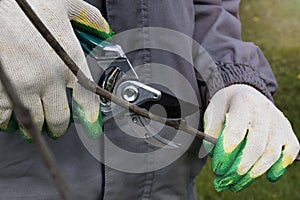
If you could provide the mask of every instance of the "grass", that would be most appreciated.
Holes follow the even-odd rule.
[[[280,108],[290,121],[296,133],[300,139],[300,97],[299,93],[300,89],[300,14],[300,0],[291,0],[287,1],[277,0],[242,0],[240,8],[240,15],[243,26],[243,40],[253,42],[259,46],[263,51],[273,70],[280,87],[274,97],[276,105]],[[239,193],[235,193],[228,191],[219,193],[214,190],[213,185],[214,176],[210,167],[210,158],[207,164],[197,178],[197,188],[199,200],[207,199],[212,200],[231,200],[233,199],[246,200],[256,199],[254,200],[284,199],[295,200],[300,198],[299,185],[300,187],[300,163],[294,163],[280,180],[275,183],[267,182],[265,175],[259,179],[248,188]]]

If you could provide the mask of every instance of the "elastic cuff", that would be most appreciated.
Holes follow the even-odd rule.
[[[210,97],[212,97],[216,92],[225,87],[235,84],[246,84],[251,86],[255,88],[262,93],[270,100],[274,102],[271,94],[267,89],[266,85],[262,78],[260,77],[259,73],[249,66],[245,64],[228,63],[216,62],[217,68],[210,76],[207,82],[208,90],[209,88]]]

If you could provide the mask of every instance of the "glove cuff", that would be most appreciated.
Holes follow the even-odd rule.
[[[215,71],[211,74],[207,82],[208,90],[209,88],[210,97],[212,97],[216,92],[225,87],[235,84],[246,84],[251,86],[255,88],[262,93],[270,100],[274,102],[273,98],[271,94],[268,90],[266,84],[260,76],[258,72],[254,70],[249,66],[245,64],[228,63],[216,62],[217,67]]]

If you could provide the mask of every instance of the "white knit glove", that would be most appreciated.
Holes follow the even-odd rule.
[[[283,175],[289,165],[293,163],[299,151],[299,143],[288,120],[278,108],[262,94],[251,86],[237,84],[222,89],[213,96],[204,116],[205,132],[209,135],[218,138],[216,145],[211,153],[212,159],[212,168],[217,177],[214,182],[215,187],[219,192],[229,188],[233,191],[239,191],[246,187],[261,175],[267,172],[267,178],[271,181],[275,181]],[[203,142],[207,149],[211,147],[211,143]]]
[[[73,99],[75,102],[75,108],[79,114],[84,128],[89,136],[93,138],[97,137],[102,131],[102,126],[99,97],[93,93],[86,90],[78,84],[76,78],[65,65],[28,19],[14,0],[0,0],[0,25],[1,29],[0,36],[0,58],[3,64],[5,70],[15,87],[18,95],[25,106],[30,109],[34,121],[41,131],[43,126],[47,128],[49,135],[53,138],[57,138],[63,135],[66,131],[70,122],[70,111],[67,99],[66,91],[66,87],[73,87]],[[70,20],[76,21],[77,25],[85,29],[90,30],[95,34],[108,37],[111,33],[109,26],[97,9],[86,3],[80,0],[28,0],[28,2],[49,30],[80,68],[84,71],[85,75],[92,79],[85,58],[84,54],[70,24]],[[13,108],[7,96],[4,92],[0,83],[0,129],[6,131],[14,131],[16,125],[13,121],[12,112]],[[20,127],[19,127],[24,138],[29,141],[31,140],[30,136]]]

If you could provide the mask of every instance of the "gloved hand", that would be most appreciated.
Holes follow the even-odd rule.
[[[239,191],[246,187],[267,171],[267,177],[269,181],[276,181],[283,175],[287,168],[295,159],[299,150],[299,143],[295,135],[289,122],[278,108],[262,94],[258,91],[250,86],[239,84],[221,89],[214,95],[205,113],[204,119],[205,131],[208,135],[218,138],[217,142],[210,154],[212,157],[212,168],[217,177],[213,183],[217,191],[222,191],[228,188],[233,191]],[[204,142],[205,148],[212,149],[211,143]]]
[[[100,110],[99,97],[93,93],[88,91],[79,85],[76,78],[65,65],[49,45],[31,23],[14,0],[0,0],[0,25],[1,29],[0,38],[0,58],[7,74],[16,88],[16,92],[25,106],[30,109],[33,119],[40,131],[45,126],[51,138],[57,138],[63,135],[66,131],[70,122],[70,111],[67,99],[66,91],[66,87],[73,88],[73,94],[74,106],[81,120],[84,129],[91,138],[97,137],[102,131],[101,111]],[[111,29],[98,10],[92,6],[80,0],[54,0],[50,1],[42,0],[28,0],[29,3],[40,18],[53,35],[76,63],[91,80],[92,78],[86,62],[84,54],[76,37],[71,26],[70,19],[80,27],[95,34],[105,39],[112,34]],[[19,128],[22,135],[27,141],[31,141],[31,137],[14,121],[13,112],[13,108],[0,83],[0,129],[8,132],[12,132]]]

